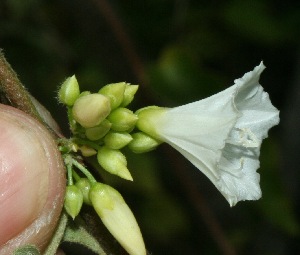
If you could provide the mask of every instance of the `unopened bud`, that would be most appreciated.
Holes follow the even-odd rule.
[[[109,115],[110,111],[110,102],[108,98],[100,94],[95,93],[97,94],[90,94],[83,96],[80,97],[76,100],[72,109],[73,118],[81,125],[86,128],[93,127],[98,125]]]
[[[106,119],[104,119],[99,125],[91,128],[87,128],[85,131],[85,134],[88,139],[92,141],[95,141],[100,139],[104,137],[109,131],[111,127],[111,123]]]
[[[98,93],[99,93],[108,97],[110,101],[112,110],[117,108],[121,104],[123,100],[126,83],[124,82],[118,82],[120,83],[115,83],[106,85],[100,89]]]
[[[138,117],[138,120],[136,124],[136,127],[141,131],[157,139],[161,139],[157,133],[156,129],[157,125],[156,123],[158,118],[159,118],[164,114],[166,113],[167,109],[168,108],[164,108],[156,106],[147,106],[149,107],[142,108],[135,112]]]
[[[115,132],[111,131],[105,136],[104,141],[105,145],[110,148],[113,149],[120,149],[124,147],[132,141],[132,138],[130,134],[125,132]]]
[[[133,112],[126,108],[118,108],[112,112],[111,113],[108,117],[107,119],[112,123],[112,127],[111,128],[115,131],[122,132],[126,132],[130,131],[134,128],[136,123],[138,119],[136,115]]]
[[[91,185],[87,178],[82,178],[78,181],[77,181],[75,185],[79,188],[83,196],[83,202],[89,205],[91,205],[91,200],[90,202],[89,194],[91,187]]]
[[[72,106],[78,97],[80,93],[79,86],[76,78],[74,74],[73,76],[66,79],[61,86],[60,90],[59,88],[58,97],[60,102],[65,104],[69,106]]]
[[[97,158],[98,162],[103,168],[104,169],[110,173],[118,176],[127,180],[133,180],[131,175],[128,169],[127,168],[127,162],[126,158],[119,150],[115,150],[108,148],[104,146],[99,150],[98,151]]]
[[[79,96],[80,97],[85,96],[91,94],[91,92],[89,91],[84,91],[80,93]]]
[[[82,145],[84,146],[80,146],[79,148],[83,156],[88,157],[92,156],[97,154],[97,151],[94,149],[86,145]]]
[[[126,84],[126,88],[125,89],[123,101],[120,106],[125,107],[129,104],[131,103],[134,98],[134,96],[137,91],[139,86],[138,85],[134,85]]]
[[[111,187],[107,185],[101,183],[97,183],[93,185],[90,191],[90,199],[95,210],[101,219],[103,223],[110,232],[123,247],[130,255],[146,255],[146,251],[142,235],[140,229],[134,216],[132,212],[124,200],[120,193]]]
[[[65,199],[64,203],[64,207],[68,214],[74,219],[79,213],[81,209],[83,202],[83,195],[80,190],[79,188],[74,185],[70,185],[66,187]]]
[[[161,142],[142,132],[138,132],[133,134],[132,135],[133,140],[128,144],[128,148],[131,150],[135,153],[143,153],[148,152],[155,149],[157,146],[161,144]]]

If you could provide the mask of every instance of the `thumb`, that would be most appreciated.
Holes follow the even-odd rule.
[[[15,249],[27,244],[32,244],[42,251],[45,249],[55,229],[63,205],[65,182],[65,172],[63,163],[60,153],[57,149],[57,145],[45,127],[26,114],[12,107],[0,104],[0,255],[12,254]]]

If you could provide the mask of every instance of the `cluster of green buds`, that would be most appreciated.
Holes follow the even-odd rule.
[[[64,161],[67,169],[68,183],[66,190],[64,207],[67,213],[74,219],[79,213],[83,203],[93,206],[96,212],[104,224],[110,232],[129,254],[134,255],[145,255],[146,251],[141,232],[136,220],[132,212],[119,192],[110,186],[96,181],[92,174],[80,163],[70,155],[64,155]],[[87,177],[81,177],[77,174],[76,170],[77,170]]]
[[[150,151],[156,148],[161,142],[140,131],[136,132],[135,128],[138,118],[137,114],[126,107],[131,103],[138,88],[138,85],[133,85],[123,82],[115,83],[106,85],[99,90],[98,93],[92,93],[88,91],[80,92],[79,86],[75,76],[72,76],[63,83],[58,93],[59,101],[68,106],[68,114],[71,130],[73,134],[72,141],[81,152],[84,157],[87,157],[96,155],[99,164],[102,168],[110,173],[118,176],[127,180],[132,180],[132,177],[127,167],[127,160],[121,150],[126,146],[135,153],[142,153]]]
[[[106,184],[97,182],[89,170],[85,168],[80,159],[76,153],[80,152],[80,157],[96,157],[99,164],[105,171],[118,176],[124,179],[132,181],[133,179],[131,174],[127,167],[127,161],[125,156],[121,150],[125,147],[136,153],[142,153],[150,151],[156,148],[162,142],[136,129],[136,125],[138,120],[138,115],[126,107],[132,102],[139,86],[122,82],[105,85],[97,93],[93,93],[86,91],[81,92],[76,77],[72,76],[63,83],[58,92],[58,100],[67,107],[70,127],[72,134],[71,139],[61,139],[60,146],[67,170],[68,182],[66,191],[64,207],[68,214],[74,219],[79,213],[83,203],[93,206],[95,210],[105,225],[112,234],[126,250],[130,254],[146,254],[144,243],[137,223],[131,211],[118,191]]]

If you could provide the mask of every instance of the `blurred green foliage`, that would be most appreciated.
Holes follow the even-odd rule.
[[[68,135],[67,117],[55,98],[58,85],[75,73],[82,88],[95,91],[107,83],[125,81],[136,85],[140,81],[118,35],[125,33],[132,41],[132,50],[140,57],[145,76],[131,109],[155,103],[171,107],[207,97],[233,84],[233,80],[240,77],[263,60],[267,68],[260,80],[277,108],[284,109],[289,90],[292,86],[299,50],[300,28],[300,6],[298,1],[253,0],[249,1],[236,0],[220,1],[183,0],[109,1],[113,11],[101,9],[95,0],[86,1],[72,0],[61,1],[31,0],[2,0],[0,4],[0,45],[9,61],[31,93],[48,108]],[[182,182],[174,172],[174,162],[166,157],[166,148],[144,155],[127,154],[130,168],[134,178],[134,183],[129,183],[107,176],[107,181],[119,189],[134,211],[142,230],[148,250],[154,254],[228,254],[219,248],[203,218],[197,213],[194,202],[189,197]],[[285,153],[281,146],[280,126],[271,131],[269,140],[263,144],[261,156],[262,161],[260,170],[263,199],[257,202],[241,202],[232,209],[208,180],[186,161],[186,173],[191,176],[221,225],[228,239],[238,254],[296,254],[299,250],[299,205],[293,198],[300,194],[291,195],[281,178],[289,173],[289,169],[280,170]],[[122,24],[124,28],[116,32],[108,17]]]

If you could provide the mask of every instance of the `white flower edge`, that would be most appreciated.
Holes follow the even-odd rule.
[[[259,184],[260,176],[256,171],[259,167],[259,158],[261,142],[267,135],[268,130],[273,126],[279,123],[279,111],[272,105],[268,95],[259,84],[259,77],[265,67],[262,62],[254,70],[245,74],[242,78],[235,80],[235,84],[227,89],[206,99],[171,109],[158,108],[158,114],[153,114],[145,121],[141,113],[141,124],[137,126],[143,131],[169,144],[181,153],[193,164],[208,177],[228,201],[231,206],[242,200],[257,200],[262,196]]]

